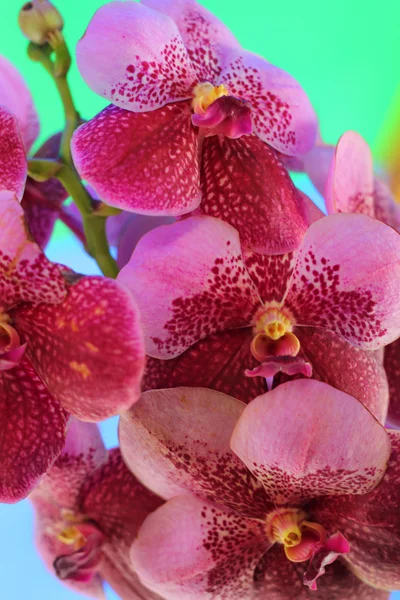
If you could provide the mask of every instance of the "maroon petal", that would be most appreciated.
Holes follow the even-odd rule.
[[[388,420],[390,424],[396,427],[400,427],[400,338],[384,348],[384,367],[387,375],[389,387],[389,401]]]
[[[206,137],[203,143],[203,157],[201,169],[202,201],[200,209],[203,213],[220,218],[228,222],[238,230],[244,246],[265,254],[282,254],[297,248],[307,228],[305,217],[295,188],[287,172],[272,149],[255,136],[247,136],[234,140],[219,136]]]
[[[207,388],[222,392],[239,399],[246,403],[266,391],[266,383],[261,379],[252,379],[245,376],[245,367],[255,367],[257,363],[251,354],[250,347],[252,337],[250,328],[228,330],[208,337],[198,342],[180,356],[169,360],[160,360],[148,356],[142,387],[143,391],[154,389],[170,388],[183,386]]]
[[[336,335],[328,331],[306,327],[299,327],[294,330],[300,342],[303,354],[313,367],[313,378],[320,380],[358,399],[368,408],[381,423],[385,422],[388,406],[388,385],[384,368],[374,352],[355,348],[347,342]]]
[[[351,550],[346,559],[354,573],[364,581],[375,587],[389,590],[400,589],[400,523],[399,516],[400,494],[400,431],[389,431],[392,447],[392,452],[385,475],[376,488],[361,497],[347,496],[320,499],[313,511],[313,520],[317,520],[330,531],[340,531],[348,540]]]
[[[27,173],[27,165],[25,151],[18,124],[17,119],[6,107],[0,105],[0,192],[4,190],[13,192],[20,201],[24,190]]]
[[[138,312],[135,302],[127,290],[115,281],[99,277],[84,277],[69,288],[67,299],[59,305],[42,304],[38,306],[20,308],[15,316],[18,327],[28,341],[28,353],[44,382],[64,407],[77,417],[90,421],[101,420],[127,409],[138,399],[140,382],[144,368],[144,348]]]
[[[43,474],[47,471],[61,451],[64,445],[68,415],[50,394],[27,359],[23,358],[20,363],[11,370],[3,371],[0,376],[0,397],[1,426],[0,437],[1,443],[0,502],[14,502],[22,499],[30,492]]]
[[[75,132],[72,142],[72,149],[75,165],[80,174],[96,191],[101,198],[109,204],[123,209],[150,215],[175,215],[187,213],[195,209],[200,203],[199,176],[198,135],[190,120],[190,105],[185,102],[169,104],[155,111],[143,113],[135,113],[113,106],[109,106]]]

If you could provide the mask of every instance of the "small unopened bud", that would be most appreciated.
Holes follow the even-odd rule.
[[[23,34],[32,42],[42,45],[49,41],[49,36],[55,32],[63,30],[63,20],[61,15],[54,5],[47,0],[32,0],[25,3],[19,12],[18,19],[19,26]]]

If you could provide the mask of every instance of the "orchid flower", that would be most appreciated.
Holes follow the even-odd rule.
[[[41,250],[29,237],[22,209],[15,195],[23,190],[26,162],[15,117],[4,108],[0,107],[0,133],[8,135],[8,151],[2,153],[0,165],[0,189],[6,185],[6,191],[0,191],[0,246],[1,250],[0,273],[1,296],[0,319],[0,365],[2,452],[0,475],[0,500],[9,502],[23,498],[51,465],[63,447],[68,412],[84,420],[100,420],[126,409],[138,398],[144,365],[144,349],[138,309],[130,293],[115,281],[100,277],[83,277],[48,261]]]
[[[95,14],[77,48],[77,60],[82,76],[91,88],[113,104],[77,130],[72,141],[73,159],[79,172],[95,189],[101,198],[113,206],[148,215],[181,215],[199,208],[200,212],[225,219],[239,230],[243,244],[258,252],[278,254],[293,250],[302,238],[307,226],[303,197],[296,190],[274,149],[291,154],[303,153],[311,149],[316,135],[316,117],[307,97],[297,82],[286,73],[259,57],[243,49],[225,26],[204,8],[193,0],[147,0],[143,2],[112,2],[100,8]]]
[[[245,361],[250,353],[261,365],[247,372],[248,376],[271,377],[282,370],[292,375],[298,372],[311,376],[311,366],[326,381],[357,397],[381,420],[385,419],[387,407],[387,384],[383,368],[373,351],[397,338],[400,332],[400,236],[393,229],[364,215],[337,215],[321,218],[309,228],[297,252],[281,256],[264,256],[249,252],[242,254],[238,233],[228,224],[210,217],[196,216],[151,231],[140,240],[128,264],[121,270],[118,279],[134,293],[142,315],[147,354],[151,357],[166,360],[175,359],[202,339],[205,345],[186,360],[186,381],[180,380],[183,370],[178,368],[167,386],[209,384],[201,380],[191,381],[191,360],[200,362],[194,369],[209,371],[210,380],[217,374],[223,380],[242,376],[244,368],[255,365]],[[157,375],[158,365],[153,365],[152,387],[159,387],[168,365]],[[251,398],[247,390],[240,398],[248,402]],[[246,385],[242,380],[238,388],[241,395]],[[374,243],[374,253],[369,252],[370,243]]]
[[[226,600],[270,598],[283,600],[313,598],[336,600],[344,598],[383,599],[389,595],[367,586],[391,590],[400,586],[398,505],[399,497],[399,432],[387,432],[361,403],[354,398],[321,382],[304,379],[286,383],[252,401],[249,405],[221,393],[201,388],[178,388],[145,392],[137,404],[120,418],[120,439],[122,454],[132,472],[150,489],[169,501],[146,518],[131,549],[132,564],[143,584],[169,600],[209,599],[222,598]]]
[[[103,582],[107,581],[124,600],[156,600],[156,596],[141,585],[127,558],[129,549],[144,518],[152,511],[159,507],[162,501],[138,482],[122,461],[118,448],[106,452],[96,425],[84,423],[71,419],[64,450],[29,498],[35,508],[36,524],[36,538],[39,552],[48,568],[64,583],[76,591],[95,598],[104,599]]]

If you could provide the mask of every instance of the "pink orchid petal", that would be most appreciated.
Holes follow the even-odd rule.
[[[213,102],[202,115],[196,113],[192,113],[191,120],[194,126],[204,128],[206,135],[215,135],[220,134],[232,139],[238,138],[244,135],[251,134],[252,132],[251,105],[246,101],[232,96],[222,96]]]
[[[28,238],[24,217],[23,209],[11,192],[0,192],[0,246],[3,254],[0,273],[0,290],[2,307],[6,309],[20,302],[43,302],[54,303],[61,302],[66,294],[65,284],[59,268],[56,264],[50,263],[37,245]]]
[[[19,128],[25,148],[27,154],[39,134],[39,124],[38,115],[33,102],[32,96],[25,82],[20,74],[17,70],[4,56],[0,56],[0,105],[4,106],[14,113],[17,119]]]
[[[142,391],[155,389],[170,388],[185,386],[192,387],[204,387],[225,393],[247,403],[266,391],[266,383],[261,379],[251,379],[245,376],[244,366],[254,367],[258,364],[251,354],[250,349],[252,335],[250,327],[236,330],[228,330],[208,337],[198,342],[185,352],[176,358],[168,360],[161,360],[149,357],[146,363],[146,368],[142,384]]]
[[[392,446],[392,452],[386,472],[382,480],[375,489],[360,498],[353,496],[345,496],[338,498],[327,498],[319,500],[314,512],[313,518],[317,518],[325,527],[338,530],[345,536],[351,547],[351,551],[346,560],[353,572],[365,582],[376,587],[388,590],[400,588],[400,574],[398,566],[400,561],[400,524],[398,516],[398,508],[400,500],[400,489],[399,485],[400,469],[400,431],[388,431]]]
[[[311,559],[303,578],[303,582],[310,587],[311,590],[317,590],[316,580],[326,573],[325,567],[335,562],[338,556],[348,554],[351,549],[346,539],[339,531],[328,538],[327,542],[322,547],[317,550]]]
[[[198,135],[190,121],[190,109],[187,103],[169,104],[151,113],[136,114],[110,105],[90,121],[81,126],[75,133],[72,140],[72,151],[75,164],[80,174],[96,191],[101,198],[110,205],[134,212],[153,215],[177,215],[193,211],[200,204],[198,141]]]
[[[291,310],[297,324],[315,326],[330,330],[347,340],[354,346],[372,350],[389,343],[400,336],[400,235],[391,228],[365,215],[355,214],[335,214],[316,221],[308,229],[298,253],[296,266],[285,300],[285,307]]]
[[[50,467],[63,448],[66,432],[67,414],[46,389],[28,360],[24,358],[13,369],[1,372],[0,379],[1,444],[0,501],[10,503],[23,499],[33,488],[41,477]]]
[[[297,249],[308,227],[299,201],[297,192],[288,174],[272,149],[262,142],[255,136],[248,136],[235,140],[213,135],[203,141],[203,155],[201,180],[203,196],[200,208],[203,213],[225,220],[238,230],[243,245],[263,254],[281,254]]]
[[[366,141],[356,132],[347,131],[340,139],[336,147],[327,181],[324,195],[328,212],[361,213],[374,217],[374,200],[373,196],[374,188],[373,161],[371,151]]]
[[[70,416],[64,448],[62,452],[51,468],[41,479],[40,484],[32,494],[31,499],[37,494],[48,498],[54,503],[71,511],[80,512],[81,490],[91,473],[102,466],[107,461],[107,453],[97,425],[90,423],[85,423]]]
[[[269,497],[277,503],[293,503],[327,494],[363,494],[375,487],[383,477],[390,454],[390,441],[384,429],[361,403],[352,397],[326,384],[310,379],[301,379],[280,385],[247,405],[232,435],[231,446],[233,450],[263,484]]]
[[[208,81],[217,85],[219,76],[224,65],[230,48],[240,48],[240,44],[231,32],[221,21],[195,0],[145,0],[141,3],[151,8],[166,14],[174,20],[178,28],[199,81]]]
[[[172,358],[182,353],[198,340],[218,331],[243,327],[250,324],[259,301],[256,291],[244,267],[238,234],[230,225],[214,218],[202,216],[195,216],[151,231],[140,240],[130,261],[121,271],[117,278],[135,294],[142,317],[145,334],[147,354],[156,358]]]
[[[131,557],[134,567],[143,583],[154,591],[171,600],[187,600],[195,598],[226,598],[230,600],[234,598],[253,598],[253,574],[258,561],[268,548],[270,544],[264,532],[262,523],[223,511],[211,504],[192,495],[175,497],[147,518],[131,550]]]
[[[383,367],[374,352],[355,348],[345,341],[328,331],[306,327],[295,329],[300,341],[303,354],[312,365],[313,371],[313,378],[320,380],[356,398],[364,404],[383,425],[386,419],[389,401],[387,378]]]
[[[0,106],[0,193],[3,194],[3,190],[14,193],[18,200],[22,200],[27,174],[27,165],[24,148],[16,117],[4,106]]]
[[[251,103],[254,132],[264,141],[280,152],[291,155],[303,154],[311,150],[316,140],[317,130],[317,118],[308,98],[298,82],[287,73],[253,53],[240,49],[232,50],[226,58],[227,66],[222,73],[219,82],[226,86],[230,94],[247,100]]]
[[[254,369],[245,371],[246,376],[251,378],[256,377],[260,377],[267,378],[274,377],[277,373],[282,372],[291,376],[301,374],[307,377],[311,377],[312,373],[312,366],[301,357],[283,356],[270,356],[260,365]]]
[[[18,327],[28,341],[28,354],[46,385],[65,408],[75,416],[88,421],[101,420],[127,409],[137,400],[140,393],[140,383],[144,367],[144,349],[139,315],[135,302],[127,290],[112,280],[99,277],[84,277],[69,288],[67,298],[59,305],[42,304],[35,307],[25,307],[18,310],[15,316]]]
[[[175,23],[166,15],[135,2],[111,2],[98,9],[77,46],[77,62],[81,75],[92,90],[120,107],[137,112],[142,112],[156,109],[170,103],[190,97],[191,89],[197,78],[186,49]]]
[[[245,266],[258,290],[259,295],[264,303],[276,302],[281,303],[285,295],[295,264],[295,258],[293,253],[289,253],[281,255],[261,255],[257,253],[246,250],[244,252]]]
[[[400,207],[393,196],[388,186],[384,182],[377,178],[375,178],[374,185],[374,201],[375,217],[400,232]]]
[[[254,574],[256,588],[259,594],[256,598],[268,598],[268,600],[379,600],[388,600],[389,592],[378,590],[365,584],[345,566],[342,562],[336,561],[327,568],[325,574],[318,582],[318,589],[314,591],[303,584],[303,577],[306,567],[306,563],[294,563],[286,559],[282,546],[276,544],[263,556]]]
[[[263,515],[268,509],[264,494],[241,462],[231,451],[229,445],[230,436],[245,405],[240,401],[220,393],[202,388],[182,388],[149,391],[144,393],[135,408],[121,417],[119,430],[121,450],[128,466],[143,484],[164,498],[169,499],[181,493],[191,492],[246,515],[257,516]]]
[[[388,379],[390,399],[388,413],[388,419],[391,426],[400,427],[400,338],[384,348],[384,366]]]
[[[302,163],[302,167],[300,170],[305,171],[313,184],[321,195],[324,196],[326,189],[326,187],[335,153],[335,145],[317,144],[308,153],[301,157]]]
[[[307,195],[298,189],[297,192],[299,194],[299,198],[306,220],[307,224],[310,225],[316,221],[324,217],[325,215]]]

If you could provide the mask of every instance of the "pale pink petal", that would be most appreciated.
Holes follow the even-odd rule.
[[[259,302],[257,293],[244,266],[237,232],[230,225],[212,217],[195,216],[151,231],[140,240],[128,264],[123,268],[118,277],[135,295],[142,316],[147,354],[157,358],[172,358],[179,355],[197,341],[213,333],[227,329],[239,328],[251,324],[253,315]]]
[[[233,513],[226,512],[207,502],[191,495],[175,497],[147,518],[142,527],[130,553],[133,565],[143,583],[148,587],[170,600],[182,600],[222,598],[229,600],[241,598],[253,598],[253,574],[258,561],[268,548],[270,544],[264,532],[262,522],[246,519]]]
[[[198,135],[190,120],[190,106],[186,103],[177,103],[168,105],[155,111],[139,114],[127,111],[110,105],[90,121],[82,125],[75,133],[72,140],[72,151],[75,164],[81,176],[94,188],[101,199],[111,205],[127,210],[149,215],[174,215],[186,213],[197,208],[200,202],[200,195]]]
[[[374,217],[374,185],[373,162],[371,151],[366,141],[356,132],[347,131],[340,139],[336,147],[326,185],[324,194],[328,213],[339,212],[362,213]]]
[[[23,358],[19,364],[12,369],[0,373],[0,450],[1,456],[0,479],[0,501],[9,503],[21,500],[32,490],[42,476],[50,467],[61,451],[64,445],[68,415],[50,394],[36,373],[28,359]]]
[[[204,7],[194,0],[144,0],[142,4],[168,15],[173,19],[183,40],[192,64],[200,81],[208,81],[217,85],[221,71],[226,61],[226,56],[229,48],[240,48],[240,44],[229,29],[216,17]]]
[[[4,56],[0,56],[0,104],[9,109],[16,116],[26,153],[29,151],[33,143],[39,135],[39,121],[37,112],[33,102],[32,96],[25,82],[20,74],[17,70]]]
[[[144,234],[162,225],[170,224],[175,221],[173,217],[157,217],[135,214],[130,214],[130,220],[120,232],[119,238],[117,246],[118,251],[117,260],[118,266],[121,268],[128,263],[137,244]]]
[[[382,364],[375,352],[355,348],[347,342],[331,332],[319,329],[305,327],[295,329],[300,342],[302,354],[312,365],[314,379],[320,380],[356,398],[364,404],[383,425],[386,419],[389,401],[389,396],[387,378]]]
[[[328,179],[335,153],[335,146],[323,144],[316,144],[313,149],[302,157],[301,171],[305,171],[313,184],[321,195],[324,196]]]
[[[162,360],[148,357],[142,385],[142,391],[154,389],[171,388],[183,386],[208,388],[225,393],[247,403],[267,390],[265,381],[261,378],[252,379],[245,376],[245,367],[249,368],[256,367],[257,363],[250,351],[252,331],[249,327],[235,330],[228,330],[209,336],[198,342],[178,357],[168,360]]]
[[[263,484],[270,498],[277,503],[293,503],[323,495],[362,494],[374,488],[380,481],[385,471],[390,454],[390,441],[384,429],[361,403],[352,397],[326,384],[310,379],[300,379],[280,385],[247,405],[232,435],[231,446],[233,450]]]
[[[119,107],[138,112],[143,112],[156,109],[168,103],[189,98],[191,94],[191,89],[196,82],[197,78],[186,49],[175,23],[166,15],[135,2],[122,2],[118,1],[106,4],[97,10],[77,47],[77,62],[81,75],[90,88]]]
[[[0,106],[0,194],[4,191],[13,192],[20,201],[23,195],[27,173],[27,165],[24,148],[16,117],[4,106]],[[1,205],[4,202],[0,200]]]
[[[235,140],[220,136],[211,136],[204,139],[201,169],[202,200],[200,208],[203,213],[222,219],[228,222],[238,230],[243,246],[264,254],[281,254],[297,249],[307,229],[306,218],[296,190],[287,172],[273,150],[255,136],[245,136]]]
[[[269,509],[264,493],[238,458],[231,451],[229,445],[230,436],[245,405],[238,400],[215,391],[199,388],[180,388],[144,392],[136,407],[121,417],[119,430],[121,450],[130,469],[144,485],[164,498],[169,499],[181,493],[192,492],[245,515],[262,516]]]
[[[378,486],[369,493],[361,497],[347,496],[336,498],[321,498],[315,508],[313,517],[318,519],[326,528],[338,530],[345,536],[351,547],[351,551],[345,559],[354,573],[364,581],[375,587],[389,590],[400,589],[400,573],[399,569],[400,555],[400,525],[399,516],[400,488],[399,484],[400,476],[400,431],[388,431],[392,446],[392,452],[386,473]]]
[[[110,279],[98,277],[84,277],[68,288],[68,297],[59,305],[42,304],[35,307],[24,307],[16,311],[15,319],[19,330],[28,341],[28,354],[47,387],[66,409],[79,418],[89,421],[101,420],[127,409],[138,399],[145,358],[139,313],[131,294],[122,286]]]
[[[251,102],[254,132],[264,141],[280,152],[291,155],[303,154],[311,150],[316,140],[317,130],[317,119],[313,108],[307,96],[297,81],[286,72],[272,65],[259,56],[241,49],[232,50],[226,58],[227,66],[221,74],[220,80],[227,88],[230,94],[247,100]]]
[[[388,379],[390,399],[388,414],[388,420],[390,424],[395,427],[400,427],[400,338],[384,348],[384,366]]]
[[[299,325],[317,326],[331,331],[346,339],[354,346],[372,350],[389,343],[400,336],[400,236],[396,231],[380,222],[365,215],[355,214],[334,214],[312,223],[305,236],[297,256],[297,262],[284,304],[293,314],[295,322]]]
[[[264,303],[276,302],[281,303],[285,295],[295,264],[295,256],[292,252],[281,255],[262,255],[245,249],[244,253],[245,265],[253,281],[256,286],[261,298]]]
[[[21,302],[37,302],[56,303],[61,302],[67,293],[65,283],[58,265],[50,263],[38,246],[29,239],[24,218],[24,212],[12,192],[0,192],[0,246],[1,250],[0,261],[0,293],[3,310]]]

